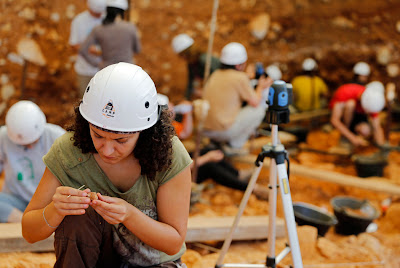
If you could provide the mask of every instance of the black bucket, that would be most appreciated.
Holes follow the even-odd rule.
[[[322,209],[316,206],[309,204],[301,202],[294,202],[293,205],[294,213],[296,222],[299,226],[306,225],[315,226],[318,230],[318,236],[324,236],[332,225],[334,225],[338,222],[335,216],[323,211]]]
[[[382,177],[383,175],[384,168],[388,163],[386,158],[381,155],[361,156],[363,155],[354,155],[352,159],[355,165],[357,173],[359,177],[370,177],[375,176]]]
[[[371,224],[374,219],[378,218],[380,214],[378,210],[374,207],[366,200],[359,199],[350,197],[336,197],[330,200],[333,207],[335,216],[337,217],[338,222],[335,226],[336,233],[346,235],[356,235],[366,231],[367,227]]]

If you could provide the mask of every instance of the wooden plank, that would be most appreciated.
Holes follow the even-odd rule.
[[[22,236],[22,229],[20,223],[2,223],[0,226],[0,252],[24,252],[28,251],[33,252],[39,252],[54,251],[54,235],[53,235],[46,239],[33,244],[28,243]]]
[[[270,144],[272,142],[272,138],[269,136],[263,136],[265,137],[260,137],[247,141],[243,147],[243,148],[251,150],[257,149],[261,149],[264,145]],[[278,137],[280,141],[282,144],[286,144],[293,143],[297,141],[297,137],[294,135],[290,133],[283,131],[278,131]]]
[[[328,109],[317,109],[319,110],[307,111],[308,112],[292,113],[290,115],[290,122],[295,122],[305,120],[313,119],[319,117],[324,117],[329,116],[331,111]]]
[[[305,144],[303,143],[298,146],[299,151],[305,151],[312,152],[329,155],[335,155],[339,156],[350,157],[351,156],[353,152],[351,149],[344,147],[337,146],[328,148],[327,150],[322,150],[309,147]]]
[[[400,186],[396,184],[391,183],[388,179],[380,177],[361,178],[356,176],[353,176],[331,171],[317,169],[294,163],[290,163],[290,174],[294,175],[303,176],[308,178],[317,179],[322,181],[326,181],[342,185],[355,187],[372,191],[376,192],[380,192],[397,196],[400,195]],[[257,158],[257,155],[246,155],[232,158],[233,162],[250,163],[254,164]],[[263,167],[269,168],[270,159],[264,159]]]
[[[188,229],[186,238],[186,242],[201,242],[213,240],[224,241],[229,232],[233,223],[234,217],[190,217],[188,223]],[[22,236],[21,225],[20,223],[4,223],[0,225],[0,252],[39,252],[54,251],[54,235],[53,235],[46,239],[30,245]],[[242,216],[240,220],[239,225],[234,234],[233,240],[243,240],[264,239],[268,237],[268,216]],[[283,219],[277,218],[276,221],[276,237],[285,237],[285,227]]]
[[[214,240],[218,240],[223,241],[229,233],[235,217],[215,217],[211,218],[207,217],[190,217],[188,225],[188,231],[186,237],[186,242],[198,242]],[[268,216],[241,216],[238,226],[233,236],[233,240],[245,240],[264,239],[268,237]],[[276,221],[276,237],[285,237],[285,225],[283,219],[277,218]]]

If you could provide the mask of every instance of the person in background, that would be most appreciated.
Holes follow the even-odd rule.
[[[121,62],[134,63],[134,55],[141,52],[141,43],[138,35],[136,26],[132,23],[123,20],[125,11],[128,9],[128,4],[127,0],[107,0],[106,7],[107,5],[106,15],[102,22],[102,24],[94,28],[86,40],[81,46],[79,51],[80,55],[92,65],[101,69],[109,65]],[[94,57],[89,50],[93,45],[97,45],[101,48],[102,58]]]
[[[117,63],[109,66],[101,70],[92,78],[80,104],[75,109],[75,123],[68,128],[68,132],[57,140],[43,159],[46,169],[37,189],[24,213],[22,221],[22,235],[30,244],[48,238],[54,231],[56,262],[54,267],[186,267],[180,259],[186,249],[185,240],[190,203],[191,182],[190,165],[192,160],[181,142],[174,134],[170,113],[158,105],[156,88],[150,76],[139,66],[127,63]]]
[[[379,113],[385,106],[385,100],[384,87],[382,83],[377,81],[373,81],[365,86],[353,83],[343,85],[336,90],[331,100],[330,105],[332,111],[330,120],[332,125],[349,141],[356,146],[364,146],[368,145],[367,139],[372,136],[376,144],[380,145],[384,145],[384,132],[379,117]]]
[[[293,89],[293,95],[294,107],[300,112],[313,110],[323,108],[327,98],[328,98],[328,88],[326,84],[322,78],[318,76],[318,66],[315,60],[311,58],[306,58],[302,64],[302,68],[303,72],[298,76],[295,77],[291,82]]]
[[[353,83],[361,85],[365,85],[368,83],[371,70],[370,71],[370,66],[365,62],[361,62],[363,61],[356,63],[353,68],[353,72],[354,74],[353,79],[351,83]]]
[[[265,72],[273,81],[277,80],[281,80],[282,78],[282,73],[278,65],[276,64],[270,64],[265,68]]]
[[[214,148],[212,144],[210,144],[201,149],[199,156],[196,161],[196,164],[198,168],[197,173],[196,183],[201,183],[208,179],[211,179],[217,183],[230,188],[242,191],[247,190],[248,181],[252,173],[253,169],[246,169],[238,170],[228,161],[224,158],[224,154],[221,150]],[[173,119],[177,113],[182,113],[182,121],[178,123],[175,119],[172,123],[179,138],[183,140],[188,139],[193,133],[193,111],[191,102],[186,100],[176,105],[169,101],[168,97],[158,93],[159,102],[166,104],[173,115]],[[256,184],[253,191],[257,198],[264,200],[268,200],[269,188],[258,184]],[[190,167],[193,169],[195,163],[193,162]]]
[[[203,99],[209,102],[210,108],[204,123],[204,135],[208,137],[215,142],[220,143],[226,143],[223,149],[226,154],[232,155],[245,153],[242,147],[259,126],[265,115],[266,105],[259,105],[267,100],[263,98],[263,92],[272,85],[273,81],[262,76],[259,79],[255,90],[251,87],[249,76],[246,74],[247,52],[245,48],[241,43],[233,42],[228,44],[222,49],[220,58],[221,64],[221,69],[215,71],[208,80],[204,88]],[[241,107],[243,102],[247,102],[247,106]]]
[[[0,128],[0,172],[4,171],[4,184],[0,193],[0,223],[13,222],[21,222],[23,212],[31,199],[37,187],[45,169],[42,159],[56,139],[65,133],[64,129],[58,126],[46,122],[46,117],[39,107],[34,103],[30,101],[19,101],[10,108],[6,115],[6,125]]]
[[[100,25],[102,20],[102,15],[104,14],[106,7],[106,0],[87,0],[87,10],[79,14],[72,20],[70,30],[69,43],[75,53],[78,53],[81,45],[86,39],[94,27]],[[93,66],[86,61],[83,57],[78,54],[74,65],[80,98],[82,96],[90,80],[98,70],[97,66]],[[96,49],[92,48],[89,51],[93,54],[92,57],[99,57]]]
[[[201,97],[201,88],[203,84],[204,75],[207,57],[207,53],[202,52],[194,43],[194,41],[189,35],[185,34],[179,34],[173,38],[171,45],[175,53],[184,59],[187,63],[188,80],[185,95],[186,100],[191,100],[196,97]],[[211,56],[210,69],[210,74],[216,70],[220,68],[220,62],[218,58],[214,56]]]

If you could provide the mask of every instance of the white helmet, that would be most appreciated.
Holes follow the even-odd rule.
[[[157,96],[157,101],[159,105],[168,105],[169,103],[169,97],[163,94],[158,93]]]
[[[105,12],[106,8],[106,0],[87,0],[87,4],[90,10],[96,13],[101,13]]]
[[[245,47],[241,44],[236,42],[232,42],[224,46],[221,52],[221,54],[220,59],[221,63],[228,65],[235,65],[245,63],[247,60],[247,53]]]
[[[382,94],[384,94],[385,90],[384,84],[379,81],[373,81],[369,83],[366,86],[366,90],[371,90],[379,92]]]
[[[46,123],[46,118],[39,106],[32,102],[24,100],[25,101],[20,101],[11,106],[5,118],[8,136],[12,142],[21,145],[25,145],[30,144],[38,140],[43,133]]]
[[[383,92],[373,90],[369,89],[366,88],[362,95],[361,96],[361,104],[365,112],[370,113],[377,113],[383,110],[383,109],[385,105],[385,97]]]
[[[194,41],[189,35],[185,34],[180,34],[176,36],[175,36],[172,41],[172,45],[174,52],[178,54],[190,47],[194,42]]]
[[[358,62],[353,68],[353,72],[358,75],[368,76],[370,73],[370,67],[367,63],[363,62]]]
[[[303,61],[302,65],[302,69],[305,71],[311,71],[317,69],[317,64],[315,60],[311,58],[307,58]]]
[[[154,83],[148,74],[140,67],[133,64],[120,62],[109,66],[97,72],[90,82],[84,94],[82,103],[79,108],[81,114],[87,121],[96,126],[112,131],[127,132],[140,131],[151,127],[158,121],[158,110],[157,93]]]
[[[107,7],[111,7],[118,8],[123,10],[127,10],[128,8],[128,1],[126,0],[107,0]]]
[[[276,80],[280,80],[282,77],[282,73],[278,66],[274,64],[273,64],[266,67],[265,71],[268,75],[270,77],[275,81]]]

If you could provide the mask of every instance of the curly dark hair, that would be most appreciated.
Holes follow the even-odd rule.
[[[156,124],[151,127],[140,132],[139,138],[133,152],[134,156],[138,159],[141,167],[141,174],[147,176],[150,180],[154,180],[156,173],[167,169],[171,165],[172,159],[172,138],[175,134],[175,130],[171,123],[172,119],[172,114],[167,110],[163,109],[160,114],[160,117]],[[73,141],[74,146],[78,147],[84,154],[89,153],[97,153],[90,135],[89,123],[81,114],[79,110],[79,104],[75,108],[75,122],[71,125],[67,127],[67,131],[74,132]]]

